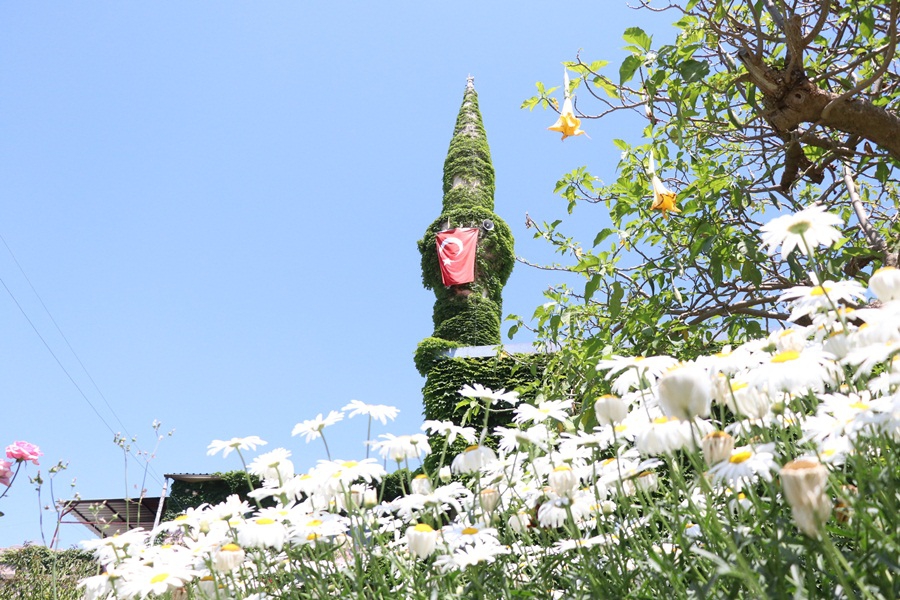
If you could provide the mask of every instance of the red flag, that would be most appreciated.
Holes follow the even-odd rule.
[[[476,251],[479,229],[475,228],[457,228],[450,230],[442,231],[436,234],[436,242],[443,283],[446,286],[466,284],[475,280],[474,271]]]

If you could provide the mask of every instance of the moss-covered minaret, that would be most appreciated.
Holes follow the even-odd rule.
[[[423,238],[418,242],[421,259],[424,286],[434,291],[436,298],[433,315],[434,332],[429,346],[475,346],[500,344],[500,328],[502,305],[502,290],[514,266],[513,236],[507,224],[494,213],[494,171],[472,77],[469,77],[446,160],[444,164],[442,213],[427,229]],[[440,231],[458,227],[480,227],[475,268],[475,279],[472,283],[445,287],[442,281],[434,237]],[[417,353],[417,365],[426,375],[427,365],[421,364]],[[441,344],[440,339],[450,344]]]

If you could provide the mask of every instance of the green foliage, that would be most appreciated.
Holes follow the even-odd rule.
[[[501,354],[495,357],[461,358],[448,359],[437,362],[429,373],[423,392],[424,412],[426,420],[447,420],[460,423],[465,411],[457,406],[462,399],[458,392],[466,384],[478,383],[495,390],[505,389],[519,391],[523,399],[534,398],[537,386],[541,379],[545,366],[549,360],[549,355],[542,354],[524,355]],[[510,413],[492,412],[491,426],[508,424],[510,420]]]
[[[453,135],[444,165],[444,174],[443,189],[445,210],[455,207],[459,197],[448,193],[459,181],[465,181],[474,186],[477,193],[468,198],[473,201],[477,195],[476,202],[489,210],[493,210],[494,174],[489,148],[478,105],[477,94],[473,88],[467,88],[454,130]]]
[[[450,349],[462,346],[463,344],[449,340],[432,337],[428,337],[421,341],[418,345],[414,355],[414,361],[417,369],[420,374],[425,377],[437,361],[442,360],[444,352]]]
[[[500,343],[500,308],[497,304],[486,298],[474,294],[461,298],[453,298],[438,300],[435,305],[435,326],[434,337],[456,341],[464,345],[475,346],[495,345]]]
[[[171,491],[165,502],[165,508],[162,520],[168,522],[189,508],[195,508],[205,503],[212,504],[218,504],[226,500],[228,496],[236,494],[243,500],[249,500],[247,494],[250,490],[247,478],[248,474],[243,471],[236,471],[222,472],[212,474],[221,478],[219,480],[195,482],[173,481]],[[249,474],[254,489],[261,487],[261,482],[257,475]]]
[[[412,472],[406,468],[401,468],[389,474],[382,480],[381,502],[390,502],[409,493],[409,483],[412,478],[421,471],[419,470]]]
[[[6,550],[0,556],[0,564],[14,570],[14,576],[8,580],[0,580],[0,600],[41,600],[54,598],[60,600],[75,600],[83,597],[83,590],[76,588],[80,579],[99,574],[100,568],[89,552],[76,549],[62,550],[53,550],[43,546],[27,545],[20,548]]]
[[[896,6],[872,0],[814,5],[806,13],[791,14],[791,4],[703,2],[670,11],[677,16],[674,43],[658,45],[637,26],[625,30],[626,56],[610,61],[579,60],[566,64],[585,91],[578,105],[587,115],[594,100],[598,115],[629,114],[636,125],[634,139],[612,141],[622,155],[612,182],[604,186],[588,167],[579,167],[562,177],[556,188],[571,213],[592,204],[608,209],[609,223],[588,247],[566,235],[562,221],[542,224],[535,235],[554,245],[578,280],[550,289],[547,303],[535,312],[539,337],[565,347],[552,366],[559,393],[578,394],[595,389],[593,366],[601,354],[677,354],[685,360],[755,336],[787,319],[780,294],[795,284],[810,282],[810,266],[797,250],[786,262],[768,254],[762,243],[759,226],[778,215],[818,203],[845,218],[844,241],[826,255],[820,278],[834,280],[851,277],[863,282],[877,266],[897,263],[898,237],[894,222],[900,199],[898,184],[900,125],[900,57],[883,52],[897,43]],[[677,193],[676,205],[683,211],[666,219],[652,209],[650,158],[662,183]],[[826,116],[822,105],[786,108],[782,98],[832,97],[852,90],[854,103],[837,103]],[[846,168],[859,189],[860,201],[854,207],[844,179]],[[553,101],[540,83],[538,95],[522,104],[530,108]],[[851,108],[870,111],[858,122],[834,116]],[[793,33],[792,22],[818,35],[801,39]],[[803,62],[791,62],[790,45],[803,48]],[[896,124],[893,137],[880,135],[883,121]],[[858,224],[860,210],[873,230],[868,236]],[[615,73],[604,73],[605,65],[618,69],[618,84]],[[880,68],[885,78],[872,79]]]

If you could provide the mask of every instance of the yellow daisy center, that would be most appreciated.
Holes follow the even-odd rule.
[[[434,530],[432,527],[427,524],[425,524],[419,523],[421,524],[417,524],[414,528],[415,531],[424,533],[433,532]]]
[[[800,352],[793,350],[787,350],[777,354],[771,358],[771,363],[783,363],[798,359],[800,356]]]
[[[751,457],[753,453],[750,451],[743,451],[734,454],[729,458],[729,462],[733,464],[739,464],[744,462]]]
[[[169,577],[169,573],[160,573],[156,575],[150,580],[151,585],[152,584],[159,583],[164,581]]]
[[[467,527],[463,529],[461,533],[465,535],[473,535],[478,534],[479,530],[473,527]]]

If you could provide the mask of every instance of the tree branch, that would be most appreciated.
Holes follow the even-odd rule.
[[[851,203],[859,223],[860,228],[863,232],[871,247],[881,253],[883,258],[883,265],[897,267],[897,255],[890,253],[886,242],[870,224],[854,181],[851,169],[845,164],[843,167],[843,180],[851,199]]]

